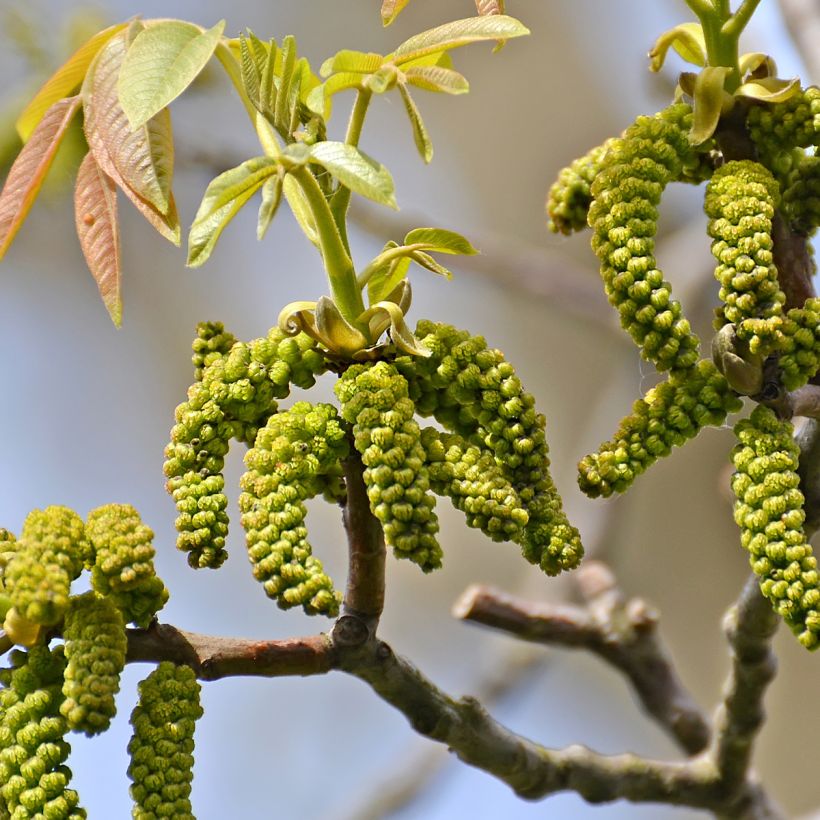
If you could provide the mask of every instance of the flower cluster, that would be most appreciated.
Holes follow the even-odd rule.
[[[815,558],[803,532],[803,495],[799,488],[798,465],[798,449],[792,437],[793,429],[789,422],[778,420],[771,409],[758,405],[749,418],[738,422],[734,430],[739,442],[731,454],[737,471],[732,478],[732,488],[736,497],[734,517],[741,530],[741,544],[749,551],[752,568],[759,577],[761,590],[805,646],[811,650],[820,646],[820,579]]]
[[[64,621],[63,633],[67,663],[62,690],[65,697],[60,709],[70,728],[91,735],[98,734],[106,730],[116,712],[115,697],[120,687],[120,675],[124,667],[127,647],[123,616],[109,598],[99,596],[92,591],[71,599]]]
[[[312,405],[299,401],[291,409],[271,416],[245,457],[248,471],[241,477],[239,505],[254,577],[263,583],[266,593],[283,608],[301,605],[308,614],[322,613],[333,616],[337,614],[340,598],[312,550],[307,538],[305,501],[318,494],[323,485],[322,476],[336,471],[340,461],[348,453],[348,443],[334,407],[326,404]]]
[[[131,815],[138,820],[166,817],[194,820],[190,799],[193,759],[195,722],[203,714],[199,699],[200,687],[192,668],[163,661],[139,685],[139,700],[130,717],[134,732],[127,748],[131,758],[128,773],[133,782],[130,792],[135,804]]]

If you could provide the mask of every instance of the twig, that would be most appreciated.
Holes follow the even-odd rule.
[[[590,651],[621,671],[628,677],[642,705],[663,729],[689,754],[696,754],[707,747],[710,735],[707,720],[684,687],[657,633],[658,614],[640,599],[624,600],[609,569],[601,562],[586,562],[578,571],[578,582],[587,605],[580,607],[523,601],[489,587],[475,586],[468,588],[454,607],[454,614],[458,617],[508,632],[529,641],[570,648],[581,648]]]
[[[810,80],[815,83],[820,83],[820,53],[817,48],[817,44],[820,40],[820,9],[815,0],[780,0],[780,6],[783,18],[794,44],[807,68]]]

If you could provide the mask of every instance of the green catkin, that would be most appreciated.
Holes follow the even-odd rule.
[[[189,388],[187,401],[176,407],[176,423],[171,432],[171,441],[166,448],[164,471],[168,480],[166,487],[173,496],[180,514],[176,523],[179,534],[177,547],[188,554],[189,564],[195,568],[220,566],[228,556],[224,546],[228,528],[227,504],[222,473],[225,458],[231,438],[252,445],[259,428],[277,409],[277,400],[287,396],[292,386],[310,388],[325,367],[325,362],[314,341],[303,333],[291,338],[275,327],[266,336],[247,343],[236,342],[226,355],[215,357],[203,371],[200,381]]]
[[[547,201],[548,228],[553,232],[568,235],[586,228],[588,211],[592,199],[591,186],[600,169],[602,160],[614,140],[611,139],[594,148],[559,172],[558,177],[549,190]]]
[[[174,818],[178,820],[194,820],[190,798],[193,769],[194,732],[196,722],[203,712],[199,701],[200,687],[192,668],[163,661],[139,685],[139,700],[131,716],[133,735],[128,746],[131,761],[127,773],[133,782],[130,791],[134,804],[131,815],[138,820],[156,820],[160,818]]]
[[[777,346],[785,295],[778,285],[778,274],[773,259],[772,220],[780,198],[779,186],[772,173],[756,161],[730,161],[717,170],[707,186],[704,203],[705,213],[709,217],[708,232],[713,239],[711,250],[718,263],[714,276],[721,285],[719,295],[723,303],[714,327],[719,330],[725,323],[735,323],[739,337],[748,341],[752,353],[765,355]]]
[[[271,416],[266,426],[259,431],[255,445],[245,456],[247,471],[241,478],[240,485],[243,491],[239,499],[242,526],[246,530],[248,550],[255,578],[263,583],[266,593],[284,609],[301,605],[307,614],[337,615],[341,596],[334,591],[331,579],[324,573],[321,562],[314,556],[307,538],[305,501],[326,489],[322,478],[329,474],[338,477],[340,460],[348,454],[349,446],[333,405],[298,402],[291,409]]]
[[[468,526],[478,528],[494,541],[520,541],[529,518],[517,494],[489,451],[467,443],[459,435],[442,433],[433,428],[424,428],[421,433],[422,444],[426,453],[431,486],[437,494],[449,497],[456,508],[465,514]]]
[[[430,487],[418,423],[414,419],[415,406],[408,396],[408,383],[392,364],[383,361],[373,364],[352,366],[343,373],[335,387],[344,420],[353,425],[354,445],[365,465],[364,478],[371,509],[382,525],[387,543],[392,546],[397,557],[410,559],[428,572],[441,566],[442,554],[437,538],[438,521],[434,511],[435,498],[429,491]]]
[[[4,806],[12,820],[31,818],[81,820],[87,813],[78,806],[79,799],[76,791],[67,787],[72,773],[65,763],[71,748],[64,738],[68,728],[65,718],[59,713],[63,698],[61,690],[65,665],[62,646],[51,650],[41,644],[25,652],[16,650],[11,653],[11,667],[0,670],[0,806]]]
[[[782,210],[793,231],[810,237],[820,224],[820,156],[805,156],[800,159],[788,175],[783,188],[782,203]]]
[[[788,311],[784,320],[782,328],[779,360],[780,374],[784,386],[788,391],[796,390],[814,377],[820,367],[820,299],[815,297],[807,299],[802,308],[795,308]]]
[[[683,315],[679,303],[671,298],[671,286],[657,267],[654,254],[659,202],[667,183],[683,178],[704,160],[688,139],[692,114],[688,106],[676,103],[655,116],[640,116],[610,148],[603,159],[602,168],[592,186],[593,199],[589,213],[589,224],[593,228],[592,247],[601,262],[601,274],[609,301],[619,312],[621,323],[639,347],[644,358],[654,363],[660,371],[689,368],[697,362],[698,340]]]
[[[758,405],[749,418],[738,422],[735,428],[738,443],[731,453],[736,472],[731,480],[735,498],[734,518],[741,530],[741,543],[750,554],[750,562],[760,581],[761,591],[807,649],[816,649],[820,643],[820,581],[816,561],[803,529],[805,515],[803,511],[804,497],[799,488],[798,465],[799,450],[793,439],[793,428],[790,422],[778,420],[772,409]]]
[[[757,104],[750,106],[746,123],[749,134],[756,146],[763,162],[770,168],[778,167],[784,155],[788,155],[793,148],[805,148],[820,143],[820,89],[811,85],[782,103],[773,104]]]
[[[92,591],[71,599],[65,618],[63,632],[67,664],[62,689],[65,698],[59,710],[72,730],[81,731],[90,736],[106,731],[116,712],[115,698],[120,686],[120,676],[125,664],[127,641],[122,614],[110,600]]]
[[[431,354],[425,358],[400,357],[395,364],[409,381],[412,398],[420,415],[432,416],[451,432],[458,434],[468,443],[489,451],[519,497],[529,517],[519,542],[526,559],[551,575],[576,566],[582,557],[583,549],[578,532],[569,523],[563,511],[560,497],[549,474],[549,454],[545,434],[545,418],[534,410],[534,397],[524,390],[513,368],[500,351],[488,348],[484,339],[446,325],[421,321],[415,333]]]
[[[219,358],[227,355],[237,340],[232,334],[224,329],[224,325],[220,322],[202,322],[197,325],[197,335],[192,344],[192,363],[194,367],[196,381],[200,381],[206,368]]]
[[[168,600],[168,591],[154,569],[153,531],[142,522],[137,511],[129,504],[108,504],[91,511],[87,517],[86,531],[95,553],[95,561],[91,575],[92,588],[100,595],[108,596],[121,612],[126,622],[145,628]]]
[[[78,515],[66,507],[50,506],[43,510],[33,510],[26,518],[20,538],[4,572],[4,583],[13,607],[22,618],[32,623],[48,626],[55,624],[62,618],[68,605],[70,584],[78,577],[83,568],[91,559],[91,549],[85,535],[84,524]]]
[[[742,401],[731,391],[725,378],[710,360],[701,360],[696,367],[684,372],[675,372],[634,403],[632,413],[623,419],[614,438],[602,444],[596,453],[586,456],[579,464],[579,487],[590,497],[607,496],[625,491],[637,477],[659,458],[669,455],[673,447],[681,445],[698,434],[704,426],[721,425],[729,412],[736,412],[742,408]]]

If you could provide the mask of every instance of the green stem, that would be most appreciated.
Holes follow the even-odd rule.
[[[710,0],[684,0],[689,7],[701,21],[703,23],[704,18],[714,14],[715,10]]]
[[[345,143],[352,146],[357,147],[361,134],[366,114],[373,93],[366,89],[359,89],[356,98],[351,114],[345,138]],[[349,245],[346,227],[346,218],[351,196],[350,188],[340,186],[330,200],[330,208],[343,242],[349,253]]]
[[[741,5],[731,18],[723,24],[723,30],[726,35],[738,38],[750,19],[760,2],[760,0],[743,0]]]
[[[359,327],[356,320],[364,311],[364,305],[352,261],[333,216],[329,205],[316,179],[307,167],[302,166],[294,169],[290,172],[304,193],[315,221],[321,251],[327,274],[333,300],[344,318],[354,326]]]

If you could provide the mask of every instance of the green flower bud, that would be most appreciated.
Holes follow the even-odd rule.
[[[813,86],[804,89],[784,102],[775,104],[750,106],[747,118],[747,129],[758,150],[763,162],[769,167],[775,168],[778,164],[778,158],[795,147],[804,148],[820,143],[820,89]]]
[[[559,496],[550,476],[544,417],[534,411],[534,397],[524,390],[513,368],[500,351],[489,349],[484,339],[446,325],[422,321],[415,334],[432,354],[424,358],[399,357],[395,365],[408,381],[411,396],[420,415],[433,416],[446,428],[461,437],[466,443],[488,451],[518,496],[528,516],[522,536],[517,539],[527,560],[538,564],[550,575],[578,565],[583,553],[579,535],[566,519]]]
[[[436,493],[450,497],[455,507],[465,513],[468,526],[480,529],[494,541],[521,541],[524,528],[529,519],[516,492],[497,464],[491,452],[466,443],[460,436],[440,432],[433,428],[424,428],[421,432],[421,440],[426,453],[431,486]]]
[[[0,670],[0,806],[5,807],[8,817],[21,820],[25,818],[65,818],[79,820],[86,817],[86,812],[78,806],[79,799],[76,791],[68,788],[71,772],[65,764],[71,747],[64,739],[68,726],[60,711],[63,696],[61,692],[65,663],[62,646],[52,650],[40,644],[27,652],[14,651],[11,656],[12,667]]]
[[[51,506],[43,510],[34,510],[26,518],[21,536],[3,574],[4,584],[12,605],[21,618],[33,623],[47,626],[55,624],[63,617],[68,603],[70,585],[91,558],[91,547],[86,539],[83,522],[76,513],[66,507]]]
[[[686,371],[674,371],[667,379],[648,391],[644,398],[635,402],[632,413],[623,419],[614,438],[602,445],[596,453],[586,456],[579,464],[579,486],[589,497],[606,496],[625,491],[637,477],[659,458],[669,455],[673,448],[696,436],[705,425],[722,425],[729,412],[737,412],[742,406],[740,399],[731,391],[726,380],[711,361],[701,360],[696,367]]]
[[[713,240],[711,251],[719,263],[714,274],[721,286],[719,295],[724,303],[716,322],[716,330],[726,323],[735,323],[738,337],[748,342],[751,353],[764,355],[778,346],[785,295],[779,288],[777,271],[773,259],[772,220],[780,198],[779,186],[771,172],[758,163],[748,160],[729,162],[717,170],[707,186],[704,207],[709,220],[708,231]]]
[[[547,202],[548,227],[551,231],[568,235],[587,227],[587,215],[592,198],[591,185],[601,168],[601,161],[614,140],[609,139],[560,171],[558,177],[549,190]]]
[[[392,546],[397,557],[410,559],[428,572],[441,566],[442,553],[437,539],[438,521],[434,511],[435,499],[431,493],[419,426],[414,417],[415,407],[408,395],[408,383],[392,364],[382,361],[373,364],[355,365],[346,370],[336,383],[335,390],[341,404],[341,415],[353,428],[354,444],[365,466],[364,477],[372,512],[382,525],[387,543]]]
[[[802,156],[787,175],[783,186],[782,209],[793,231],[808,236],[812,235],[820,223],[820,157],[813,156]]]
[[[199,700],[200,686],[192,669],[164,661],[139,684],[139,700],[130,717],[134,732],[128,747],[131,760],[127,773],[133,782],[130,792],[135,804],[131,815],[138,820],[153,820],[164,817],[179,820],[193,820],[190,796],[193,771],[194,730],[196,721],[203,713]]]
[[[144,628],[168,600],[168,593],[162,580],[156,576],[154,565],[153,531],[143,524],[138,513],[130,504],[110,504],[98,508],[89,513],[86,528],[87,535],[93,546],[96,556],[91,578],[92,588],[101,595],[107,596],[122,613],[125,620]]]
[[[192,344],[193,355],[192,360],[195,370],[195,380],[201,380],[205,369],[207,367],[219,358],[228,354],[236,340],[232,334],[224,330],[222,322],[202,322],[197,325],[197,335]]]
[[[653,117],[641,116],[613,143],[602,160],[602,167],[591,188],[593,197],[589,212],[589,223],[593,229],[592,248],[601,261],[601,274],[610,303],[619,311],[621,323],[641,349],[644,358],[654,363],[659,370],[686,369],[697,362],[698,340],[683,315],[679,303],[671,299],[671,286],[657,267],[654,255],[654,239],[661,196],[668,183],[683,178],[703,162],[701,149],[692,146],[688,138],[692,115],[688,106],[676,103]]]
[[[787,390],[795,390],[808,382],[817,372],[820,365],[820,298],[808,298],[803,307],[789,310],[782,325],[779,364],[782,381]]]
[[[759,577],[761,590],[806,648],[815,650],[820,644],[820,579],[815,558],[803,532],[804,502],[797,473],[799,450],[793,439],[793,428],[790,422],[778,420],[772,409],[758,405],[749,418],[738,422],[734,427],[738,442],[731,454],[736,470],[731,483],[735,495],[734,518],[741,530],[741,544],[749,551],[752,568]]]
[[[63,633],[67,663],[62,691],[65,697],[60,709],[70,728],[91,736],[105,731],[116,712],[115,698],[120,686],[120,676],[125,664],[127,645],[124,621],[121,613],[108,598],[98,596],[93,591],[71,599],[65,618]]]
[[[337,615],[341,596],[334,591],[332,581],[323,571],[321,562],[313,556],[304,524],[307,512],[304,502],[327,488],[323,478],[339,479],[341,470],[339,461],[347,456],[350,447],[333,405],[298,402],[289,410],[273,415],[259,432],[254,447],[248,451],[245,460],[248,470],[242,477],[239,504],[254,576],[263,583],[266,592],[283,610],[300,604],[308,614]]]

